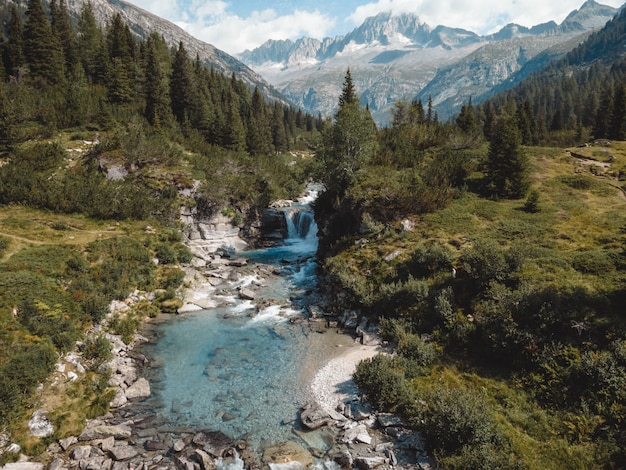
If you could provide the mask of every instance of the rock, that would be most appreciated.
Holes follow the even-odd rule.
[[[17,454],[21,452],[21,447],[20,445],[16,443],[12,443],[4,450],[8,453],[10,453]]]
[[[2,470],[44,470],[44,466],[42,463],[30,462],[19,462],[17,463],[10,463],[6,464],[2,467]]]
[[[150,397],[151,393],[149,382],[145,378],[141,378],[134,382],[129,388],[125,390],[126,397],[129,401],[142,399]]]
[[[333,456],[333,460],[344,469],[353,469],[353,458],[351,454],[348,450],[344,450],[337,453]]]
[[[167,446],[163,443],[159,441],[148,440],[150,441],[146,441],[144,445],[146,450],[151,451],[162,451],[167,450]]]
[[[302,424],[311,430],[319,429],[321,427],[329,423],[332,419],[328,412],[317,403],[309,403],[301,409],[300,417]]]
[[[370,411],[362,404],[358,402],[353,402],[349,404],[349,418],[350,418],[356,421],[362,421],[370,417],[371,415]]]
[[[382,413],[377,416],[377,420],[380,426],[384,428],[391,427],[399,427],[403,425],[402,420],[398,417],[392,414]]]
[[[210,455],[206,452],[200,449],[196,449],[195,453],[201,465],[202,470],[215,470],[216,466],[214,461]]]
[[[286,441],[266,449],[262,459],[267,465],[276,464],[296,463],[306,467],[312,466],[314,462],[313,455],[300,445],[292,441]]]
[[[127,445],[119,445],[112,448],[109,452],[112,457],[115,461],[121,461],[128,460],[138,455],[137,451],[134,447]]]
[[[36,410],[28,423],[29,431],[30,436],[42,437],[46,437],[54,433],[54,429],[45,411],[43,410]]]
[[[124,390],[120,388],[116,389],[116,394],[114,398],[111,402],[109,406],[113,409],[122,407],[123,406],[127,403],[128,403],[128,399],[126,395]]]
[[[193,443],[215,458],[219,458],[223,456],[228,449],[232,447],[233,444],[231,439],[220,431],[216,431],[214,432],[201,432],[195,435],[192,440]]]
[[[73,449],[70,455],[73,460],[84,460],[88,459],[91,455],[92,451],[92,447],[87,445],[85,446],[78,446]]]
[[[183,456],[179,456],[175,458],[180,467],[181,465],[184,470],[196,470],[196,468],[195,464]]]
[[[128,463],[126,462],[114,462],[112,466],[111,470],[128,470]]]
[[[342,442],[348,443],[359,442],[370,445],[372,441],[371,437],[368,433],[367,428],[365,424],[360,424],[356,426],[345,430],[342,437]]]
[[[78,438],[74,436],[70,436],[70,437],[63,439],[61,439],[58,441],[63,451],[67,451],[71,446],[78,442]]]
[[[63,470],[67,467],[65,467],[65,463],[61,458],[57,457],[55,457],[49,465],[47,470]]]
[[[241,288],[239,292],[239,297],[245,300],[255,300],[257,296],[256,292],[252,291],[251,289],[245,288]]]
[[[101,440],[100,447],[103,452],[108,452],[112,450],[115,445],[115,438],[112,436],[109,437]]]
[[[79,441],[88,441],[98,439],[104,439],[111,436],[118,440],[123,439],[127,439],[131,437],[131,428],[126,425],[102,425],[88,426],[78,438]]]
[[[181,439],[179,439],[175,441],[172,448],[174,451],[175,452],[181,452],[185,447],[186,446],[184,441]]]
[[[379,346],[382,342],[382,341],[379,335],[374,333],[367,332],[363,332],[361,336],[361,344],[369,346]]]
[[[383,457],[357,457],[354,462],[356,466],[359,470],[372,470],[388,463],[387,459]]]
[[[396,250],[391,253],[387,255],[384,259],[387,263],[388,262],[392,261],[402,254],[402,251],[398,250]]]

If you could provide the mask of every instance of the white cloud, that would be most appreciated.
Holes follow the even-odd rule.
[[[274,10],[268,9],[260,11],[256,11],[246,18],[227,14],[221,16],[217,22],[195,21],[182,26],[191,34],[231,54],[255,48],[270,38],[275,39],[296,39],[303,36],[316,37],[327,35],[329,30],[334,26],[334,20],[327,16],[316,11],[312,12],[297,10],[289,15],[278,16]]]
[[[560,23],[568,13],[582,5],[582,0],[566,0],[559,2],[551,2],[544,0],[472,0],[468,1],[458,0],[380,0],[357,7],[349,19],[355,26],[361,24],[366,17],[373,16],[382,11],[392,11],[396,13],[416,13],[422,21],[432,26],[441,25],[464,28],[482,34],[490,32],[512,22],[528,27],[552,20]],[[621,5],[620,0],[603,0],[599,3],[608,4],[616,7]]]

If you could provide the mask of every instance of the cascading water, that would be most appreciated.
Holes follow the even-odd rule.
[[[310,400],[309,384],[313,374],[332,354],[333,346],[351,344],[351,338],[332,333],[322,335],[313,334],[306,323],[285,320],[302,315],[306,301],[305,294],[315,289],[316,276],[317,227],[307,200],[284,209],[289,233],[284,245],[241,254],[249,258],[249,266],[230,273],[231,279],[235,273],[237,281],[230,281],[218,297],[223,307],[187,314],[159,327],[159,340],[145,352],[162,364],[153,378],[154,397],[149,400],[156,413],[173,426],[191,426],[198,429],[220,430],[234,439],[245,437],[259,450],[268,444],[296,438],[293,432],[299,408]],[[234,294],[238,287],[255,287],[259,296],[253,300],[243,300]],[[282,274],[270,276],[258,275],[264,272]]]

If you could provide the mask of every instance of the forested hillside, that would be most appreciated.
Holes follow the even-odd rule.
[[[142,318],[163,311],[176,311],[175,289],[181,284],[184,273],[173,266],[191,261],[191,255],[181,242],[180,206],[192,207],[205,217],[222,212],[238,225],[254,221],[271,200],[298,195],[304,181],[302,154],[309,153],[323,122],[294,108],[266,101],[257,89],[251,90],[235,76],[224,76],[189,56],[183,43],[171,50],[157,33],[138,43],[119,15],[100,29],[87,2],[76,24],[72,22],[63,1],[52,1],[47,12],[39,0],[31,0],[25,13],[13,4],[1,44],[0,85],[0,428],[19,426],[36,386],[52,371],[58,355],[72,349],[85,331],[104,317],[112,300],[122,299],[136,289],[161,292],[151,303],[141,303],[135,311],[109,326],[120,334],[131,336]],[[106,381],[95,369],[108,352],[106,340],[85,343],[83,353],[94,360],[94,370],[89,372],[91,383],[76,385],[72,395],[79,409],[55,418],[61,430],[105,411],[110,397],[106,392]],[[31,442],[25,451],[43,450]]]
[[[327,288],[332,294],[331,306],[338,314],[353,311],[366,315],[393,347],[393,355],[382,354],[359,365],[354,377],[370,403],[377,409],[399,414],[419,432],[442,468],[479,469],[562,468],[621,468],[626,465],[624,415],[626,408],[626,326],[623,309],[626,304],[626,187],[626,145],[620,132],[626,111],[619,100],[625,84],[620,54],[611,61],[595,64],[576,75],[562,63],[520,85],[517,90],[535,90],[535,94],[498,96],[483,106],[466,103],[454,123],[440,123],[434,109],[420,101],[396,103],[391,124],[376,132],[355,98],[351,77],[348,72],[332,127],[325,132],[318,154],[326,189],[316,205]],[[575,86],[577,77],[593,77],[615,87],[616,95],[586,94]],[[564,104],[584,101],[594,96],[612,102],[610,108],[560,108]],[[606,133],[595,126],[598,119],[607,119]],[[623,14],[605,29],[617,28],[624,20]],[[561,113],[563,124],[546,125]],[[624,41],[617,36],[613,49]]]

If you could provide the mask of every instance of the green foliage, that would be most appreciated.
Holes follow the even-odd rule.
[[[425,403],[413,423],[417,427],[429,448],[434,449],[437,454],[446,455],[451,455],[496,442],[497,436],[494,416],[489,413],[489,407],[484,396],[475,392],[459,388],[440,387],[430,392],[425,393],[421,398]]]
[[[399,411],[408,405],[411,400],[412,395],[406,384],[405,377],[398,360],[388,356],[379,354],[370,359],[359,362],[353,377],[359,387],[367,397],[369,402],[377,409],[383,411]]]
[[[519,268],[520,262],[515,251],[503,249],[499,244],[490,239],[482,239],[476,241],[473,247],[464,251],[462,256],[463,266],[471,279],[472,279],[480,286],[485,287],[492,281],[502,282],[512,278]]]
[[[1,260],[4,256],[10,245],[10,239],[4,236],[0,236],[0,258]]]
[[[404,339],[398,342],[398,354],[414,362],[421,367],[428,367],[432,365],[437,358],[437,353],[436,346],[431,342],[427,342],[425,339],[418,335],[411,334]]]
[[[130,344],[133,340],[138,328],[139,328],[140,322],[136,315],[132,314],[129,314],[124,316],[116,315],[109,320],[109,326],[112,332],[117,335],[120,335],[122,340],[126,344]]]
[[[537,190],[533,189],[529,193],[523,207],[523,210],[530,213],[535,213],[541,210],[539,205],[540,195]]]
[[[111,352],[112,346],[109,340],[103,335],[99,335],[88,339],[83,344],[82,349],[83,357],[93,363],[93,367],[94,369],[111,358],[112,354]]]
[[[182,285],[186,273],[182,270],[177,268],[168,268],[159,269],[159,284],[160,288],[165,289],[176,289]]]

